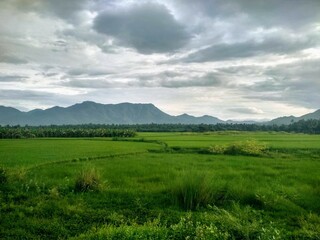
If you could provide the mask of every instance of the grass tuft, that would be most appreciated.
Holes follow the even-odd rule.
[[[94,168],[87,168],[81,170],[76,179],[74,191],[75,189],[75,192],[82,192],[95,191],[99,191],[101,188],[101,180],[100,173]]]
[[[6,169],[2,167],[0,167],[0,184],[2,185],[7,183],[8,182],[8,178]]]
[[[205,176],[199,174],[193,173],[188,173],[190,174],[185,174],[179,177],[174,184],[171,189],[172,195],[174,199],[180,206],[186,210],[193,210],[199,207],[205,206],[211,203],[213,197],[212,192],[210,185]]]

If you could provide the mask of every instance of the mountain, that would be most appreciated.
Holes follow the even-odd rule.
[[[249,124],[286,125],[301,120],[316,119],[320,119],[320,109],[314,112],[299,117],[287,116],[274,119],[268,122],[262,123],[251,121],[223,121],[215,117],[206,115],[199,117],[192,116],[187,114],[183,114],[178,116],[172,116],[162,111],[152,104],[134,104],[130,103],[110,104],[101,104],[89,101],[85,101],[65,108],[57,106],[43,110],[39,109],[35,109],[28,112],[23,112],[11,107],[0,106],[0,125],[28,125],[32,126],[43,125],[63,125],[90,124],[148,124],[152,123],[161,124],[165,123],[170,124],[210,124],[225,123],[234,124],[238,123]]]
[[[186,124],[211,124],[222,123],[225,122],[215,117],[210,116],[206,115],[200,117],[196,117],[186,114],[181,114],[183,115],[176,116],[176,119],[177,123]]]
[[[37,109],[27,112],[22,112],[13,108],[0,106],[0,125],[28,125],[33,126],[40,125],[87,124],[91,123],[96,124],[127,124],[170,123],[193,124],[211,124],[222,123],[223,121],[217,118],[209,116],[196,117],[185,114],[178,116],[173,116],[165,113],[152,104],[134,104],[130,103],[110,104],[101,104],[89,101],[87,101],[82,103],[73,105],[65,108],[56,106],[45,110]]]
[[[320,109],[316,111],[315,112],[303,115],[299,117],[290,116],[280,117],[272,120],[266,123],[269,125],[287,125],[301,120],[305,120],[316,119],[320,120]]]

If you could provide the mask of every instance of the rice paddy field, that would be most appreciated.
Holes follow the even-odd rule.
[[[12,139],[0,140],[0,239],[266,239],[320,239],[320,135],[315,135],[263,132],[210,132],[206,133],[139,133],[135,138],[58,138]]]

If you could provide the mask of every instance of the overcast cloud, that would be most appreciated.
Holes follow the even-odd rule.
[[[207,114],[224,119],[261,119],[272,118],[284,115],[301,115],[320,108],[320,0],[314,0],[229,0],[135,0],[5,0],[0,2],[0,105],[10,106],[25,110],[36,108],[47,108],[55,105],[66,106],[88,100],[104,103],[137,102],[142,103],[153,103],[165,112],[175,115],[186,113],[198,116]]]

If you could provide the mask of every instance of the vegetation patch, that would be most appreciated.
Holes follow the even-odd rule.
[[[211,146],[208,150],[210,153],[217,154],[239,155],[255,156],[259,156],[264,154],[265,153],[267,149],[267,145],[263,143],[253,140],[245,140],[247,141],[242,141],[233,143],[226,145],[215,145]]]

